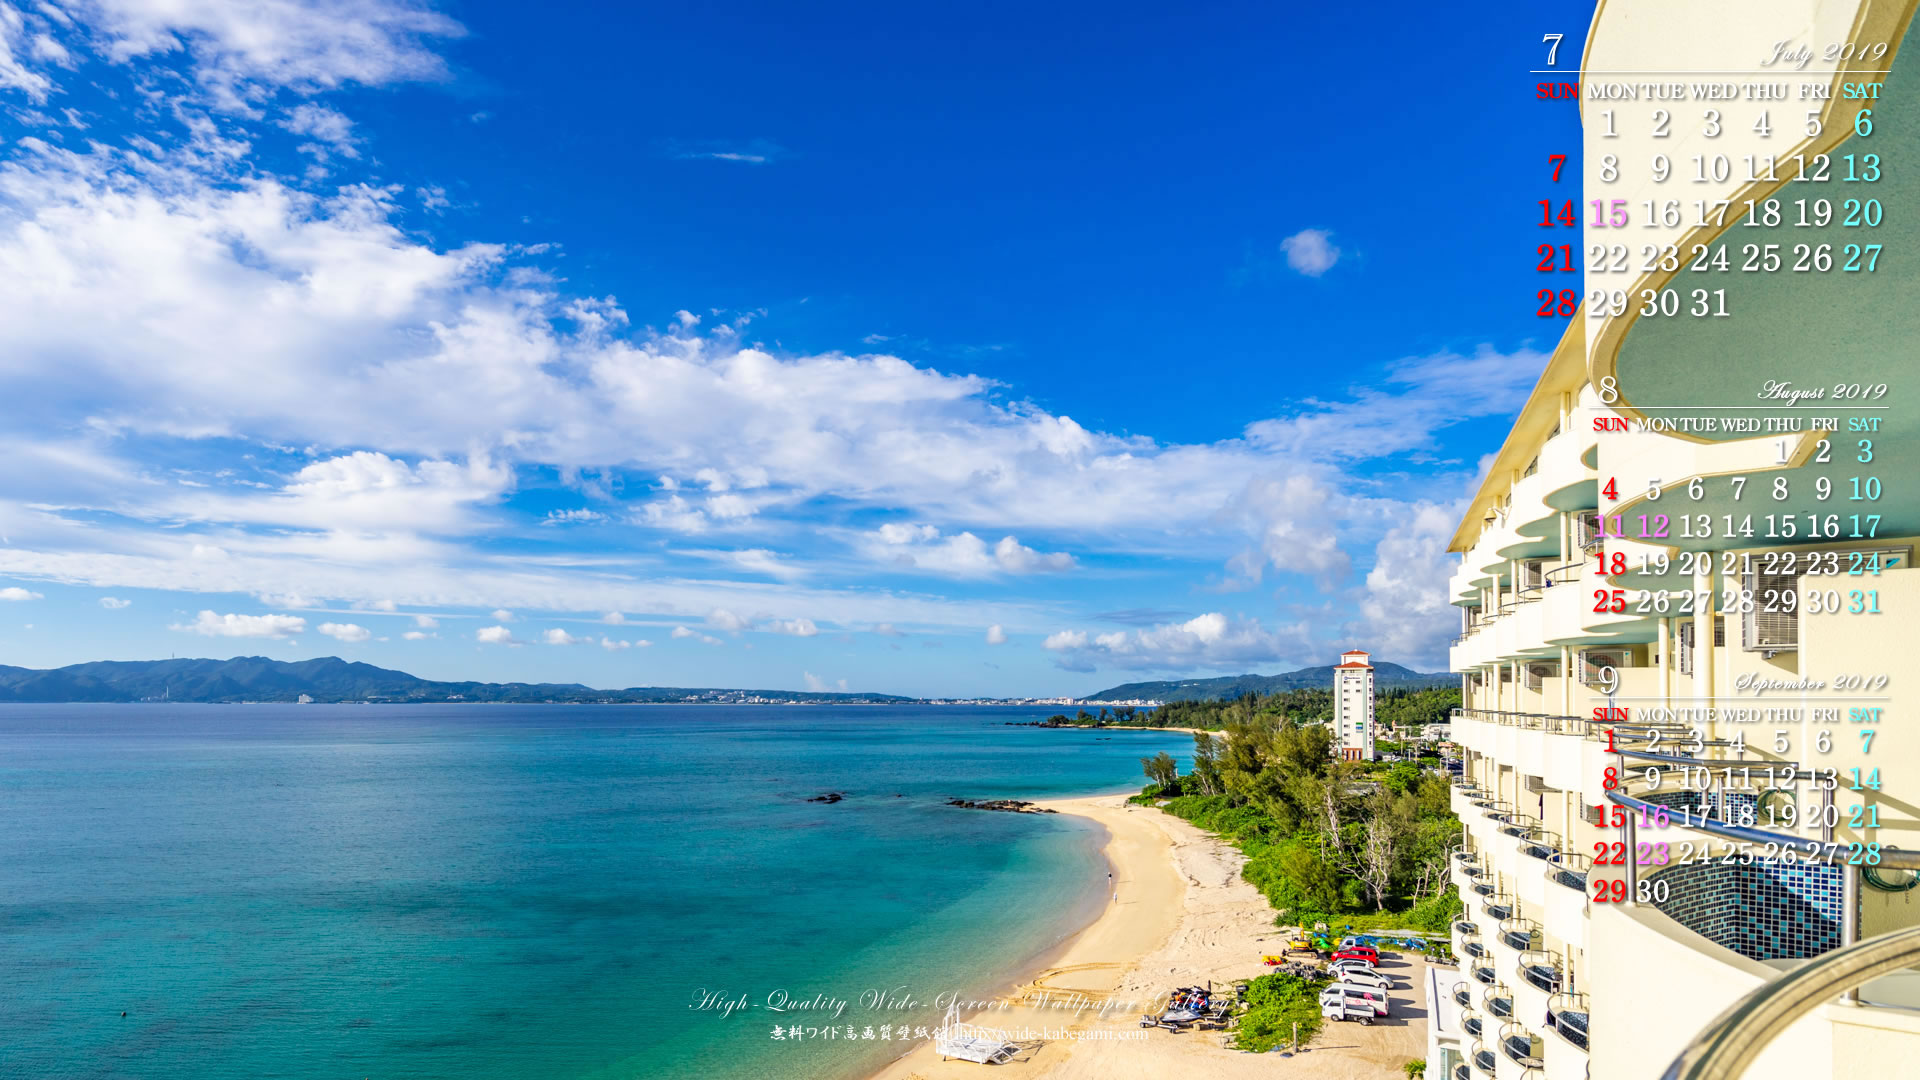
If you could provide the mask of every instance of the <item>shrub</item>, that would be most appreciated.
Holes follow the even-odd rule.
[[[1306,1043],[1318,1031],[1322,1021],[1316,985],[1295,975],[1274,973],[1251,980],[1247,997],[1248,1009],[1235,1028],[1235,1047],[1245,1051],[1262,1052],[1291,1043],[1296,1021],[1301,1041]]]

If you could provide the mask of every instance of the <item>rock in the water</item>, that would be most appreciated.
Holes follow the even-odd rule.
[[[843,800],[845,793],[837,792],[830,792],[805,800],[809,802],[822,803],[836,803]]]
[[[978,801],[954,798],[947,801],[947,805],[965,808],[1018,813],[1057,813],[1054,809],[1040,808],[1030,801],[1014,800],[982,800]]]

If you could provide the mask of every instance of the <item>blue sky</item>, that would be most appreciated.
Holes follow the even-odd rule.
[[[1327,664],[1345,646],[1425,669],[1441,669],[1455,619],[1442,594],[1456,512],[1563,327],[1531,313],[1545,153],[1578,150],[1573,108],[1532,99],[1542,31],[1567,33],[1561,66],[1573,64],[1589,12],[1572,4],[1290,12],[1267,5],[1180,11],[1094,7],[704,6],[683,11],[552,5],[107,0],[0,3],[0,397],[0,662],[28,666],[176,655],[344,656],[435,677],[980,694],[1074,694],[1133,679]]]

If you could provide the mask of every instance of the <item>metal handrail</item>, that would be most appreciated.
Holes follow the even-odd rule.
[[[1572,562],[1546,572],[1544,576],[1548,587],[1576,579],[1586,570],[1586,564],[1584,560],[1577,562]]]
[[[1543,1059],[1532,1051],[1537,1037],[1518,1020],[1510,1020],[1503,1024],[1498,1035],[1498,1042],[1503,1052],[1508,1058],[1516,1063],[1529,1068],[1543,1064]],[[1523,1056],[1515,1053],[1511,1041],[1517,1036],[1524,1036],[1528,1046],[1528,1052]]]
[[[1816,850],[1823,842],[1802,836],[1725,823],[1711,818],[1690,818],[1678,823],[1678,826],[1723,838],[1763,845],[1787,845],[1808,850]],[[1920,850],[1910,851],[1882,846],[1879,865],[1891,868],[1920,870]],[[1629,810],[1651,812],[1666,808],[1617,791],[1606,793],[1606,799]]]
[[[1840,994],[1876,977],[1910,966],[1920,959],[1920,927],[1909,927],[1825,954],[1752,991],[1727,1008],[1687,1044],[1662,1075],[1661,1080],[1740,1080],[1775,1037],[1796,1021]]]

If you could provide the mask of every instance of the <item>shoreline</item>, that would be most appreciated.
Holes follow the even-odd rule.
[[[1246,858],[1228,843],[1152,806],[1132,806],[1120,794],[1041,800],[1036,805],[1091,821],[1107,831],[1102,853],[1112,870],[1120,900],[1110,901],[1090,924],[1038,958],[1041,970],[1011,976],[999,985],[1015,985],[993,1009],[963,1019],[1016,1034],[1023,1028],[1046,1033],[1025,1043],[1012,1062],[991,1068],[995,1076],[1063,1080],[1163,1080],[1168,1076],[1203,1075],[1215,1080],[1274,1076],[1274,1060],[1233,1049],[1226,1033],[1195,1030],[1177,1034],[1138,1026],[1139,1015],[1174,987],[1210,983],[1219,990],[1268,972],[1260,957],[1280,950],[1286,934],[1275,925],[1275,911],[1241,873]],[[1424,962],[1403,957],[1382,966],[1396,976],[1395,1018],[1371,1027],[1330,1023],[1306,1054],[1290,1059],[1288,1074],[1319,1080],[1353,1080],[1399,1074],[1401,1063],[1425,1055],[1426,1006]],[[984,1075],[976,1062],[941,1059],[929,1041],[867,1074],[867,1080],[964,1080]]]

